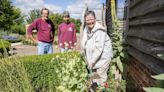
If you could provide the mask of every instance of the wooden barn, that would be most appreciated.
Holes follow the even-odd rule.
[[[126,30],[124,30],[124,36],[127,46],[126,48],[125,48],[130,56],[130,59],[125,63],[128,65],[127,70],[127,74],[126,79],[130,84],[131,85],[127,85],[127,92],[144,92],[142,87],[146,87],[155,86],[159,84],[150,76],[159,74],[164,73],[164,60],[158,57],[158,54],[163,54],[164,52],[164,0],[126,0],[125,8],[125,12]],[[109,8],[111,5],[110,1],[111,2],[113,0],[106,0],[106,6],[109,7],[106,10],[106,23],[109,35],[112,27],[111,8]]]

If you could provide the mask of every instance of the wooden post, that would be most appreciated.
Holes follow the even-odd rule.
[[[27,24],[25,27],[26,31],[25,37],[28,38],[28,35],[27,30],[30,25],[31,24]]]
[[[102,7],[101,13],[102,11],[101,15],[101,19],[103,27],[105,26],[104,15],[104,4],[103,2]]]
[[[85,21],[84,16],[86,11],[88,11],[88,7],[86,3],[85,5],[85,9],[82,14],[82,24],[80,28],[80,42],[82,41],[83,33],[83,32],[85,25]],[[81,43],[80,44],[80,48],[82,51]]]

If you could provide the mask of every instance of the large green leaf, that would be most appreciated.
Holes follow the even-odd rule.
[[[118,67],[121,72],[123,72],[123,65],[119,56],[118,55],[117,60],[116,62]]]
[[[157,54],[158,57],[164,60],[164,54]]]
[[[122,52],[123,48],[122,46],[118,46],[118,51],[121,52]]]
[[[143,89],[147,92],[164,92],[164,89],[163,88],[153,87],[144,87]]]
[[[116,70],[117,69],[115,65],[112,65],[110,70],[111,74],[115,74]]]
[[[164,80],[164,73],[162,74],[151,76],[155,79],[162,80]]]
[[[121,51],[120,55],[122,58],[126,58],[124,53],[122,52]]]

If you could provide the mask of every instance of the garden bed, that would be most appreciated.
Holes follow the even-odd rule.
[[[1,73],[0,82],[0,90],[3,92],[87,92],[88,75],[86,67],[86,65],[78,52],[71,52],[67,53],[61,53],[46,55],[38,55],[19,57],[12,57],[0,60],[0,75]],[[108,81],[110,92],[116,92],[115,86],[114,79],[111,79]]]

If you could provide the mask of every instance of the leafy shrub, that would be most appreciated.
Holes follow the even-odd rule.
[[[3,37],[3,35],[7,35],[7,32],[1,29],[0,30],[0,39],[4,38]]]
[[[30,83],[30,82],[27,77],[28,77],[24,67],[22,63],[17,60],[15,59],[17,58],[4,58],[6,59],[2,59],[0,62],[0,75],[1,73],[0,80],[0,92],[32,92],[32,87]]]
[[[87,71],[85,67],[85,64],[80,57],[80,54],[75,52],[76,53],[69,53],[50,55],[37,55],[17,58],[17,59],[13,57],[14,58],[5,59],[0,61],[0,73],[2,77],[0,77],[0,89],[5,92],[11,91],[12,92],[32,92],[36,91],[43,92],[85,92],[87,88],[85,84],[86,82]]]
[[[0,58],[8,56],[8,51],[10,50],[11,46],[10,42],[0,39]]]
[[[11,29],[13,34],[14,33],[15,33],[23,35],[25,34],[25,26],[20,24],[14,24],[16,25],[12,25]]]

